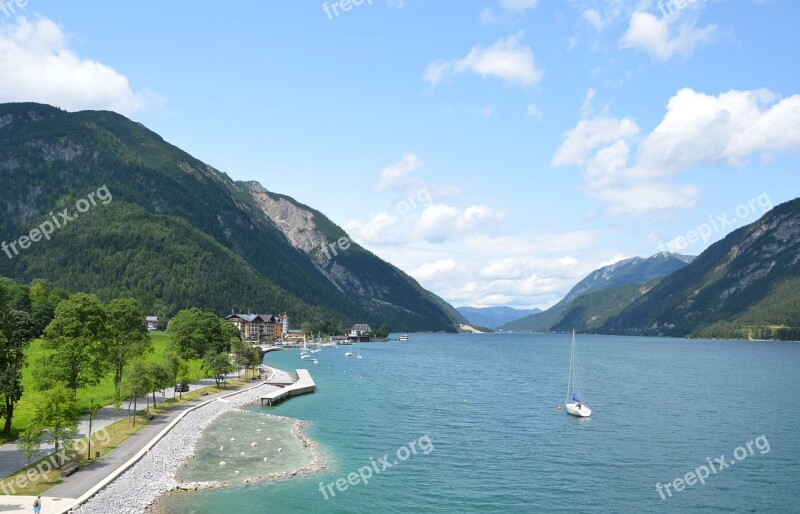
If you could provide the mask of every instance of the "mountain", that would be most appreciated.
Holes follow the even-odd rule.
[[[306,320],[323,327],[343,328],[355,322],[388,323],[392,330],[456,331],[464,318],[403,272],[351,241],[348,235],[320,212],[253,182],[238,182],[167,142],[142,125],[110,111],[86,111],[71,113],[37,103],[0,104],[0,239],[8,244],[7,258],[0,254],[0,274],[22,281],[44,278],[56,287],[97,293],[101,298],[125,295],[137,297],[146,312],[165,316],[192,305],[225,314],[232,311],[289,312],[294,326]],[[65,223],[43,238],[39,229],[59,220]],[[34,228],[39,238],[28,242]]]
[[[614,264],[595,270],[573,287],[563,299],[549,309],[503,325],[499,329],[514,331],[549,331],[554,324],[558,323],[560,316],[575,299],[582,295],[629,284],[644,284],[656,278],[660,278],[668,275],[692,262],[694,257],[671,253],[661,252],[649,258],[636,257],[620,261]]]
[[[773,208],[757,221],[735,231],[711,246],[690,264],[665,278],[649,291],[604,324],[601,331],[625,334],[734,338],[785,339],[800,340],[800,199],[796,199]]]
[[[541,312],[539,308],[529,309],[517,309],[503,306],[480,308],[463,306],[455,309],[468,320],[472,325],[494,329],[502,325],[522,318],[529,315]]]
[[[579,296],[560,313],[556,321],[548,330],[555,332],[568,332],[574,330],[580,332],[593,332],[598,330],[611,318],[618,315],[634,301],[654,287],[661,279],[655,279],[643,284],[630,284],[601,290]]]

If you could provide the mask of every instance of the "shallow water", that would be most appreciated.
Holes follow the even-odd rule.
[[[309,465],[313,459],[311,452],[292,434],[293,422],[253,412],[238,412],[234,411],[222,415],[207,428],[197,446],[195,456],[177,473],[177,480],[185,483],[219,481],[235,485],[273,473],[290,472]]]
[[[319,387],[316,394],[294,398],[274,408],[251,407],[253,412],[268,412],[308,420],[308,436],[321,443],[332,464],[325,472],[290,480],[173,496],[164,501],[170,513],[265,512],[322,512],[617,512],[795,512],[800,489],[796,476],[800,470],[800,413],[790,405],[800,394],[800,345],[791,343],[758,343],[599,336],[578,336],[583,397],[594,411],[591,419],[576,419],[556,410],[566,397],[570,335],[432,335],[412,334],[410,342],[361,344],[362,360],[344,357],[345,348],[327,349],[315,355],[321,363],[315,366],[300,360],[296,349],[267,355],[267,363],[285,369],[308,367]],[[655,483],[669,483],[721,456],[730,464],[704,481],[661,498]],[[329,485],[385,457],[398,463],[341,492],[334,484],[335,498],[324,490]],[[734,450],[751,442],[754,452],[735,462]],[[422,436],[430,437],[431,452],[419,451]],[[407,450],[414,441],[417,453]]]

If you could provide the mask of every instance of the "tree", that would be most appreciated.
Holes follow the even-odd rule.
[[[301,330],[304,335],[308,336],[312,335],[313,331],[311,323],[306,321],[301,324]]]
[[[237,367],[237,374],[241,374],[241,367],[247,367],[247,360],[245,356],[246,352],[248,348],[252,348],[252,346],[248,344],[241,340],[241,338],[237,338],[232,341],[231,346],[231,350],[233,354],[235,363]],[[232,324],[228,324],[232,326]],[[234,329],[236,328],[234,325]]]
[[[100,405],[95,403],[94,398],[93,397],[90,402],[90,406],[88,414],[88,418],[89,424],[87,440],[88,442],[87,459],[91,461],[91,452],[92,430],[92,426],[95,419],[101,407]]]
[[[187,359],[199,358],[210,351],[219,352],[228,351],[230,342],[228,338],[229,333],[223,328],[223,324],[229,324],[211,312],[205,312],[195,308],[180,311],[173,319],[167,331],[171,337],[173,348],[182,358]]]
[[[107,363],[108,349],[104,341],[106,334],[106,315],[102,304],[94,297],[81,293],[77,293],[58,305],[54,319],[45,330],[44,348],[54,350],[47,358],[45,364],[47,374],[57,381],[62,381],[74,391],[81,387],[95,385],[99,382],[108,367]]]
[[[164,360],[163,364],[167,375],[169,378],[169,383],[167,386],[175,385],[178,380],[178,375],[181,368],[181,363],[185,362],[175,351],[167,350],[164,354]],[[173,400],[175,397],[175,389],[173,386]]]
[[[32,457],[39,452],[41,445],[44,440],[44,433],[37,424],[33,423],[28,426],[20,435],[17,441],[17,445],[18,449],[26,459],[27,463],[29,464]]]
[[[245,368],[245,376],[247,376],[247,372],[250,368],[255,369],[261,362],[261,357],[259,351],[255,348],[251,346],[247,348],[242,356],[242,358]]]
[[[54,307],[49,300],[46,288],[43,282],[39,281],[35,281],[30,287],[29,294],[31,305],[31,316],[36,335],[40,335],[52,319],[54,315]]]
[[[0,414],[5,420],[3,431],[5,440],[9,440],[11,436],[11,430],[15,406],[22,396],[23,391],[22,380],[22,370],[26,362],[25,351],[34,336],[34,332],[30,317],[28,313],[10,308],[5,288],[0,285],[0,396],[2,400],[0,407]]]
[[[0,278],[0,288],[4,289],[6,293],[6,300],[10,309],[26,312],[30,312],[31,306],[29,287],[7,278]]]
[[[388,337],[390,331],[388,323],[384,322],[382,324],[379,329],[374,332],[374,335],[378,338],[384,338]]]
[[[156,392],[170,386],[169,385],[172,380],[168,370],[164,364],[152,362],[146,365],[146,371],[149,376],[150,386],[152,393],[153,407],[156,408]]]
[[[146,397],[150,390],[150,378],[145,365],[139,358],[133,362],[129,368],[124,382],[128,392],[133,398],[134,405],[133,410],[133,425],[135,428],[137,407],[137,402],[139,397]]]
[[[187,361],[181,359],[178,364],[178,381],[181,385],[188,384],[189,376],[189,367]],[[183,387],[180,388],[179,396],[182,400]]]
[[[204,370],[213,375],[218,388],[225,379],[224,375],[235,370],[236,368],[231,362],[230,358],[227,353],[210,351],[204,356],[203,360]]]
[[[131,361],[153,351],[151,339],[143,323],[144,316],[138,308],[136,300],[129,298],[111,300],[105,307],[105,311],[107,323],[106,329],[108,336],[108,359],[113,367],[116,392],[118,398],[121,393],[121,385],[125,366]]]
[[[74,438],[78,423],[79,413],[75,396],[73,391],[63,383],[56,383],[53,387],[46,391],[34,422],[40,429],[49,431],[55,446],[55,454],[59,449],[59,440],[65,447],[69,446]]]

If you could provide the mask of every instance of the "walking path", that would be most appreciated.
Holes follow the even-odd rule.
[[[211,399],[230,394],[234,389],[213,394],[189,401],[156,417],[147,425],[105,456],[88,467],[84,467],[60,484],[47,491],[43,497],[42,514],[65,511],[72,502],[111,474],[143,448],[170,423],[187,410]],[[0,447],[0,477],[6,477],[26,467],[27,462],[13,441]],[[35,497],[0,495],[0,514],[28,513],[31,511]],[[115,422],[125,415],[121,409],[121,416],[114,413],[114,406],[109,406],[100,410],[92,425],[93,433]],[[209,378],[189,385],[191,391],[215,385],[214,378]],[[46,447],[30,461],[35,462],[53,453],[54,449],[52,444]],[[85,437],[88,433],[88,420],[82,419],[79,425],[77,438]],[[163,396],[157,395],[157,404],[171,397],[168,390]],[[128,410],[125,403],[122,410]],[[236,378],[235,373],[228,378]],[[142,399],[140,405],[145,404]]]
[[[9,476],[25,468],[28,464],[24,456],[20,453],[16,442],[11,442],[0,446],[0,478]],[[133,398],[124,403],[119,414],[115,413],[113,405],[101,408],[92,424],[92,431],[94,432],[112,424],[126,415],[129,401],[132,407]],[[35,462],[54,453],[54,445],[50,443],[42,444],[41,451],[32,457],[31,462]],[[89,431],[88,417],[83,417],[79,423],[76,440],[87,436]],[[188,385],[191,391],[215,385],[213,377]],[[171,391],[165,391],[164,396],[156,394],[156,402],[161,403],[170,397]],[[137,407],[145,405],[145,399],[141,398],[137,400]],[[152,394],[148,398],[152,402]],[[235,374],[228,377],[234,378]]]

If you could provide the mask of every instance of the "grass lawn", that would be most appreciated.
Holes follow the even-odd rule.
[[[32,372],[32,367],[45,352],[42,348],[42,340],[36,340],[26,349],[27,361],[26,366],[23,370],[23,396],[15,408],[12,429],[12,439],[16,438],[24,430],[34,417],[37,406],[43,393],[35,390]],[[95,403],[105,406],[113,404],[114,400],[114,394],[113,373],[109,373],[98,385],[79,389],[77,394],[79,407],[82,411],[89,408],[93,398]],[[154,352],[146,356],[146,360],[153,361],[163,361],[163,357],[169,341],[169,336],[163,332],[155,332],[151,334]],[[202,360],[191,360],[189,364],[190,374],[190,381],[196,381],[202,379],[205,375],[202,371]],[[5,442],[0,435],[0,443]]]
[[[48,457],[32,464],[20,471],[2,479],[0,494],[8,494],[26,496],[35,496],[44,492],[62,482],[59,469],[48,469],[53,461]],[[133,424],[133,418],[124,414],[122,419],[105,428],[105,434],[95,435],[92,439],[92,455],[99,450],[101,458],[114,449],[121,445],[127,439],[147,425],[146,409],[138,410],[135,428]],[[222,387],[212,386],[182,394],[182,398],[169,399],[154,408],[150,407],[149,412],[157,416],[165,413],[169,410],[201,396],[201,392],[212,394],[251,384],[247,380],[229,380]],[[68,462],[74,462],[81,467],[86,467],[98,461],[94,459],[89,459],[85,452],[78,453],[72,448],[66,452]],[[42,464],[37,468],[38,463]]]

